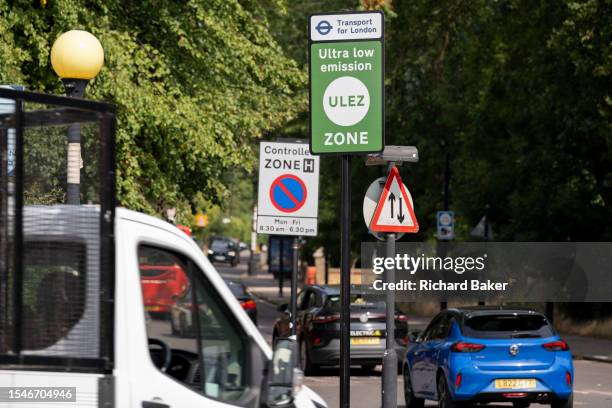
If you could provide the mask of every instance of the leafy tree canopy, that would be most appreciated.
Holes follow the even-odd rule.
[[[99,38],[105,51],[105,66],[88,87],[87,98],[110,101],[118,105],[118,195],[122,206],[151,213],[160,213],[164,208],[177,207],[184,220],[194,205],[209,206],[224,199],[230,193],[221,176],[229,169],[239,168],[250,171],[257,159],[252,151],[253,141],[284,124],[306,109],[306,96],[296,91],[305,88],[306,76],[293,60],[287,57],[269,32],[269,12],[283,13],[284,3],[280,0],[192,0],[180,2],[165,0],[140,2],[125,0],[51,0],[45,1],[17,0],[0,3],[0,83],[23,84],[30,90],[62,94],[63,87],[50,66],[49,53],[54,40],[63,32],[73,29],[87,30]]]
[[[446,155],[450,158],[450,209],[456,211],[457,240],[471,240],[470,232],[488,208],[497,239],[503,241],[612,240],[612,178],[612,95],[612,0],[531,2],[526,0],[470,1],[446,1],[334,0],[329,2],[296,0],[289,3],[289,15],[272,29],[283,49],[304,67],[307,63],[307,17],[309,13],[363,8],[384,10],[386,14],[386,144],[417,145],[421,161],[415,165],[405,165],[399,170],[412,193],[421,230],[419,234],[405,236],[404,240],[434,240],[436,211],[443,209],[444,168]],[[335,265],[339,259],[340,161],[338,157],[322,157],[318,237],[309,240],[309,252],[322,244]],[[362,218],[361,203],[368,184],[384,173],[383,168],[367,168],[361,157],[353,159],[352,252],[358,257],[361,241],[371,240]],[[308,131],[307,114],[302,114],[283,129],[286,134],[305,137]]]

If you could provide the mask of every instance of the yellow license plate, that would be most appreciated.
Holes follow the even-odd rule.
[[[160,311],[161,309],[161,307],[159,306],[145,306],[145,311]]]
[[[536,388],[536,379],[496,379],[495,382],[495,389],[532,389]]]
[[[356,338],[351,338],[351,344],[354,345],[379,345],[380,343],[380,338],[376,337],[354,337]]]

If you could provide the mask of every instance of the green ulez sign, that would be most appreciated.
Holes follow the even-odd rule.
[[[313,154],[338,153],[354,153],[377,152],[384,148],[383,87],[383,54],[382,41],[314,42],[310,44],[310,110],[311,150]]]

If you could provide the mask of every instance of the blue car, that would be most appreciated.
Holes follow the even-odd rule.
[[[549,404],[554,408],[571,408],[573,404],[573,386],[574,376],[572,356],[568,347],[544,315],[534,311],[515,309],[470,308],[466,309],[449,309],[439,313],[417,339],[409,345],[403,365],[404,387],[406,408],[423,408],[425,399],[438,401],[440,408],[468,407],[478,403],[511,402],[515,408],[526,408],[532,403]]]

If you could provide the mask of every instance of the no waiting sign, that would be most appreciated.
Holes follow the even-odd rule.
[[[260,151],[258,198],[257,232],[263,234],[305,236],[317,236],[319,166],[319,157],[311,155],[307,143],[260,142]]]

